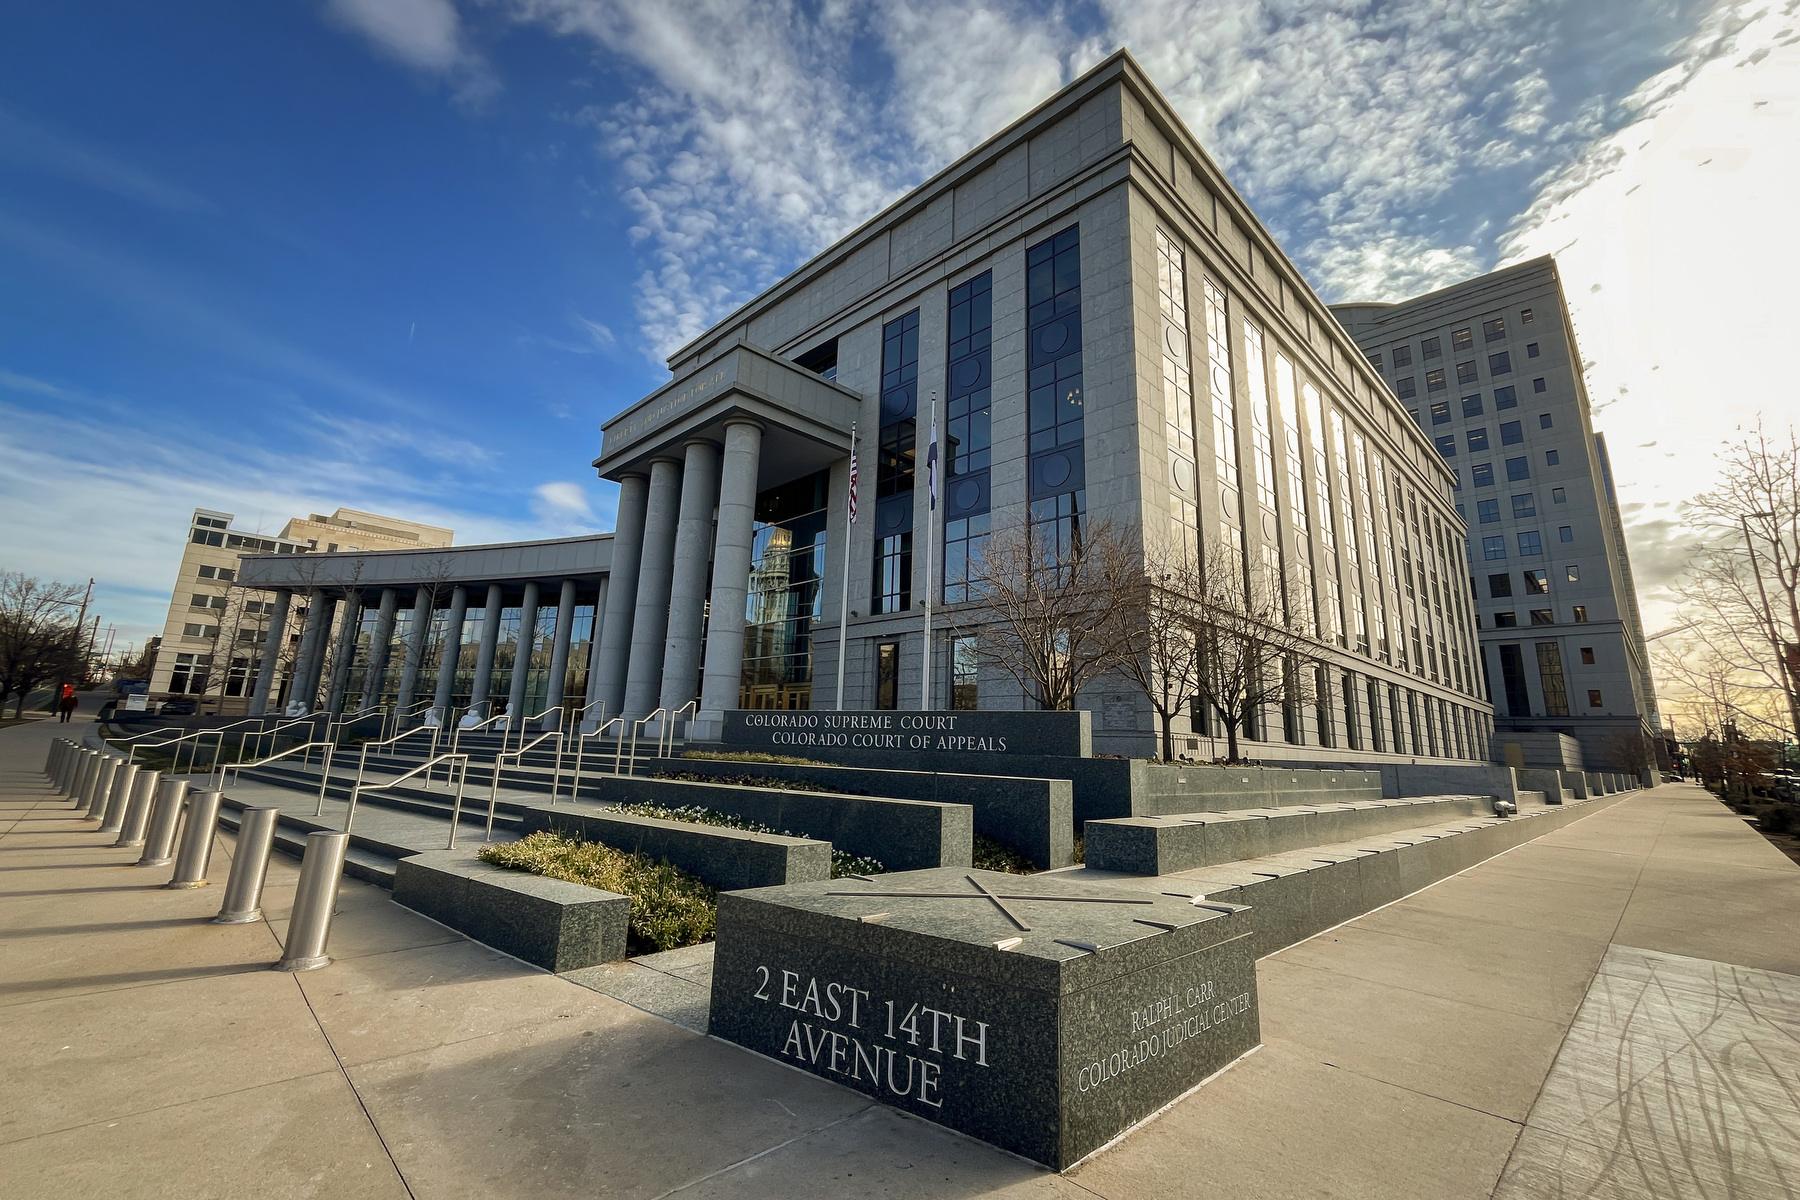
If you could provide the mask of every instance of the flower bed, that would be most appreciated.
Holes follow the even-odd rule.
[[[550,831],[537,831],[515,842],[484,845],[478,855],[486,863],[590,886],[629,897],[628,938],[633,953],[675,949],[712,940],[716,924],[716,891],[666,863],[596,843],[576,840]]]
[[[807,836],[773,829],[742,817],[705,808],[699,805],[671,806],[648,803],[633,803],[608,806],[630,815],[663,820],[678,821],[730,828],[752,833],[775,834],[792,837]],[[879,861],[839,850],[834,846],[832,850],[832,876],[881,874],[886,869]]]

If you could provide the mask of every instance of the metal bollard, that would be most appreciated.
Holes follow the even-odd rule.
[[[85,785],[89,773],[93,768],[97,758],[93,751],[83,748],[77,756],[73,764],[68,787],[64,789],[66,798],[76,802],[79,808],[79,798]]]
[[[215,789],[201,789],[190,793],[187,803],[187,813],[172,878],[166,887],[174,889],[197,888],[208,885],[207,872],[217,827],[217,820],[223,793]]]
[[[326,951],[344,864],[349,846],[349,834],[339,831],[319,831],[308,835],[282,959],[273,966],[277,970],[300,971],[322,968],[331,962]]]
[[[145,837],[143,853],[136,866],[168,866],[172,861],[172,853],[190,785],[186,779],[172,778],[160,782],[151,811]]]
[[[138,765],[128,763],[120,766],[115,773],[113,785],[104,808],[99,832],[103,834],[117,834],[122,826],[125,809],[135,786],[136,778],[141,769]]]
[[[63,739],[58,739],[52,743],[51,753],[47,762],[46,773],[54,783],[60,784],[62,763],[66,760],[67,750],[67,742]]]
[[[145,833],[160,779],[160,772],[145,767],[139,771],[121,823],[119,835],[113,846],[121,848],[140,848],[145,842]]]
[[[123,759],[117,755],[104,755],[94,776],[90,781],[84,815],[85,819],[99,819],[103,811],[119,766]]]
[[[273,840],[281,810],[271,807],[246,807],[241,813],[234,853],[220,913],[212,920],[215,924],[235,924],[253,922],[261,918],[260,900],[271,856]]]

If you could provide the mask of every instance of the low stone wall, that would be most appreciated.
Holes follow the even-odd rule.
[[[756,834],[727,828],[631,816],[617,811],[529,806],[521,811],[524,833],[546,829],[668,862],[720,891],[829,879],[831,846],[826,842],[773,834]]]
[[[975,815],[969,805],[638,777],[601,780],[598,791],[604,803],[651,803],[674,807],[693,805],[728,813],[771,828],[829,842],[838,849],[878,860],[890,871],[946,866],[970,866]]]
[[[1545,803],[1553,805],[1561,805],[1568,798],[1564,788],[1562,771],[1553,769],[1518,769],[1514,772],[1519,789],[1542,792]]]
[[[629,898],[572,882],[491,866],[464,849],[417,854],[397,862],[392,899],[494,948],[550,971],[559,972],[620,960],[626,956]]]
[[[1383,798],[1380,772],[1371,770],[1303,769],[1268,767],[1230,767],[1207,764],[1170,764],[1145,762],[1133,764],[1133,814],[1138,816],[1318,804],[1330,804]]]
[[[839,789],[843,794],[966,805],[973,810],[973,832],[992,838],[1020,852],[1042,869],[1069,866],[1073,861],[1074,816],[1073,787],[1069,780],[850,766],[755,763],[724,759],[670,758],[649,763],[647,770],[676,770],[718,776],[752,774],[773,780],[798,782]]]
[[[1371,835],[1448,821],[1486,811],[1488,801],[1471,797],[1436,797],[1416,799],[1367,800],[1347,804],[1274,810],[1139,817],[1091,822],[1086,827],[1086,863],[1092,869],[1142,875],[1161,875],[1343,842]]]

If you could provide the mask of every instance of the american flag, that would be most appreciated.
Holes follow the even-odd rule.
[[[858,466],[856,450],[855,433],[853,427],[852,436],[852,445],[849,463],[848,496],[848,514],[850,523],[854,523],[857,517],[858,503]]]

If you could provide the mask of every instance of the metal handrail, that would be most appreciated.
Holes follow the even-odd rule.
[[[498,713],[466,728],[466,731],[459,721],[453,731],[451,753],[456,753],[460,751],[460,738],[463,732],[475,732],[507,717],[508,713]],[[502,751],[505,746],[505,741],[503,736]]]
[[[226,773],[263,766],[304,749],[309,751],[316,746],[330,746],[329,742],[310,742],[295,746],[263,759],[253,762],[243,762],[220,765],[215,787],[224,790]],[[321,815],[327,787],[330,777],[329,755],[321,770],[321,781],[314,817]]]
[[[423,772],[431,770],[441,761],[462,760],[462,769],[458,776],[455,812],[460,815],[463,786],[466,776],[468,755],[447,753],[429,758],[425,762],[378,786],[365,785],[362,781],[363,772],[360,764],[357,779],[350,793],[343,832],[347,834],[351,832],[357,801],[364,792],[377,792],[390,789]],[[453,817],[452,832],[452,844],[455,836],[455,822]]]
[[[578,730],[585,721],[587,712],[597,707],[601,710],[599,719],[604,723],[605,719],[606,699],[602,698],[580,707],[575,711],[574,727]]]
[[[138,751],[144,749],[153,749],[177,744],[187,741],[194,741],[194,747],[189,756],[189,772],[190,774],[197,758],[198,739],[210,736],[216,737],[219,741],[215,748],[214,763],[221,755],[223,729],[207,729],[188,733],[163,742],[142,744],[132,747],[126,758],[127,765],[133,762]],[[170,775],[184,774],[179,768],[181,751],[177,750],[172,753]]]
[[[260,729],[244,731],[240,739],[240,755],[244,754],[244,749],[251,739],[258,739],[259,751],[261,750],[260,739],[266,736],[272,749],[276,736],[284,730],[300,725],[314,726],[314,718],[313,717],[295,718],[279,722],[272,726],[265,725]]]
[[[525,734],[532,721],[538,721],[554,712],[564,712],[564,706],[560,704],[546,709],[542,712],[527,717],[518,725],[519,743],[523,745]],[[506,733],[509,739],[513,731],[510,725]]]
[[[490,843],[503,761],[511,757],[517,766],[526,752],[548,739],[555,738],[558,744],[552,783],[551,806],[555,805],[561,777],[564,733],[560,729],[543,733],[530,743],[510,752],[503,750],[495,757],[490,782],[490,797],[484,839]]]
[[[645,725],[659,717],[667,717],[667,708],[660,707],[633,722],[631,728],[631,747],[627,761],[626,776],[635,776],[635,765],[640,731]],[[660,729],[658,736],[659,754],[660,752]]]
[[[435,697],[413,702],[403,707],[395,707],[391,713],[391,723],[384,717],[383,735],[388,736],[391,730],[397,733],[401,724],[406,718],[426,711],[435,706]]]
[[[624,725],[625,717],[615,717],[599,725],[591,734],[577,734],[575,739],[577,748],[571,791],[572,802],[578,803],[580,799],[579,789],[582,772],[586,740],[602,738],[608,729],[615,725]]]
[[[659,757],[667,758],[672,755],[675,725],[683,713],[691,710],[697,715],[698,699],[690,701],[678,708],[665,719],[658,740]]]

